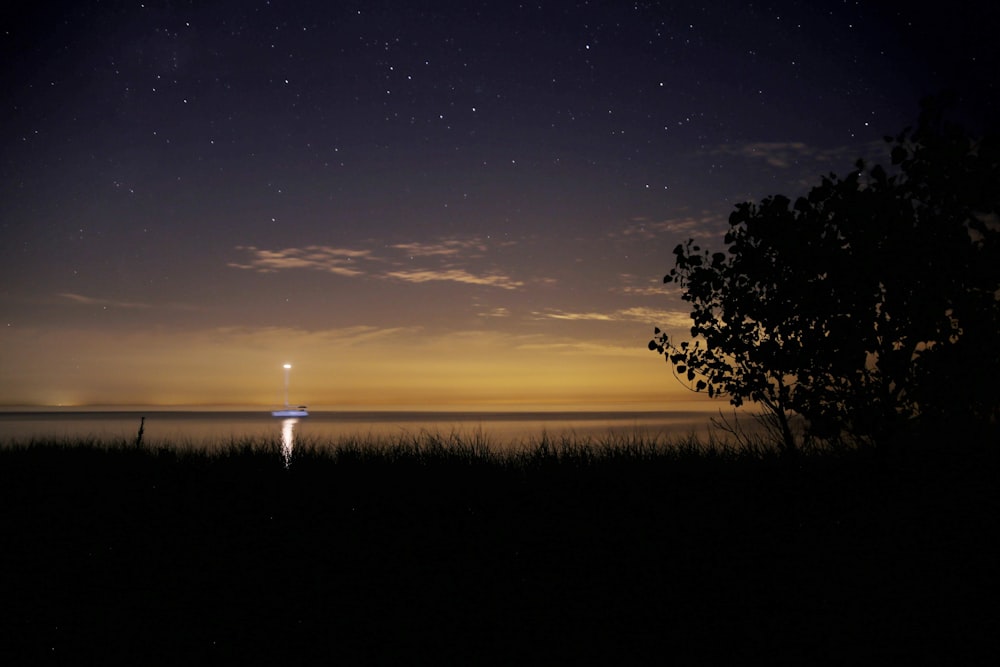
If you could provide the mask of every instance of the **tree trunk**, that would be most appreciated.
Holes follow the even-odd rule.
[[[782,453],[787,456],[792,455],[796,452],[796,444],[788,422],[787,415],[783,407],[779,405],[776,410],[776,414],[780,426],[783,443]]]

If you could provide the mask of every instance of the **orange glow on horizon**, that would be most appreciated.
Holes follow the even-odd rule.
[[[665,365],[637,342],[634,349],[618,345],[590,345],[584,352],[568,347],[525,346],[519,338],[492,332],[473,331],[452,335],[414,337],[406,350],[389,341],[339,339],[336,333],[265,329],[256,331],[218,332],[133,333],[110,338],[97,332],[61,331],[5,332],[6,346],[24,351],[6,365],[8,380],[0,390],[0,406],[272,406],[284,403],[284,358],[296,359],[289,386],[288,403],[308,405],[314,409],[381,410],[669,410],[703,403],[674,379]],[[705,404],[707,410],[725,406],[717,401]]]

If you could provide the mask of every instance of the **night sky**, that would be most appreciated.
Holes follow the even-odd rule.
[[[291,399],[317,408],[672,409],[692,399],[646,345],[655,324],[681,335],[688,328],[685,305],[661,278],[672,266],[671,248],[691,236],[718,245],[734,204],[775,194],[801,195],[826,172],[847,173],[858,156],[884,160],[884,137],[915,123],[921,97],[956,86],[972,116],[994,116],[997,10],[964,11],[962,2],[921,10],[911,2],[290,2],[255,0],[207,2],[16,2],[2,10],[3,84],[0,124],[0,405],[271,405],[281,399],[283,363],[292,363]]]

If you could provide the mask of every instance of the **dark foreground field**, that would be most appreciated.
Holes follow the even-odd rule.
[[[287,469],[275,446],[246,446],[215,456],[83,445],[0,448],[0,590],[3,664],[385,664],[542,665],[571,664],[991,664],[997,656],[997,451],[991,446],[880,456],[862,451],[805,455],[794,461],[758,454],[673,452],[634,442],[533,450],[517,456],[488,454],[471,445],[426,439],[420,443],[349,446],[336,455],[302,450]]]

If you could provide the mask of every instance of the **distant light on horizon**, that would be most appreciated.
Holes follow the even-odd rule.
[[[287,363],[286,362],[283,366],[284,369],[291,369],[291,364]]]

